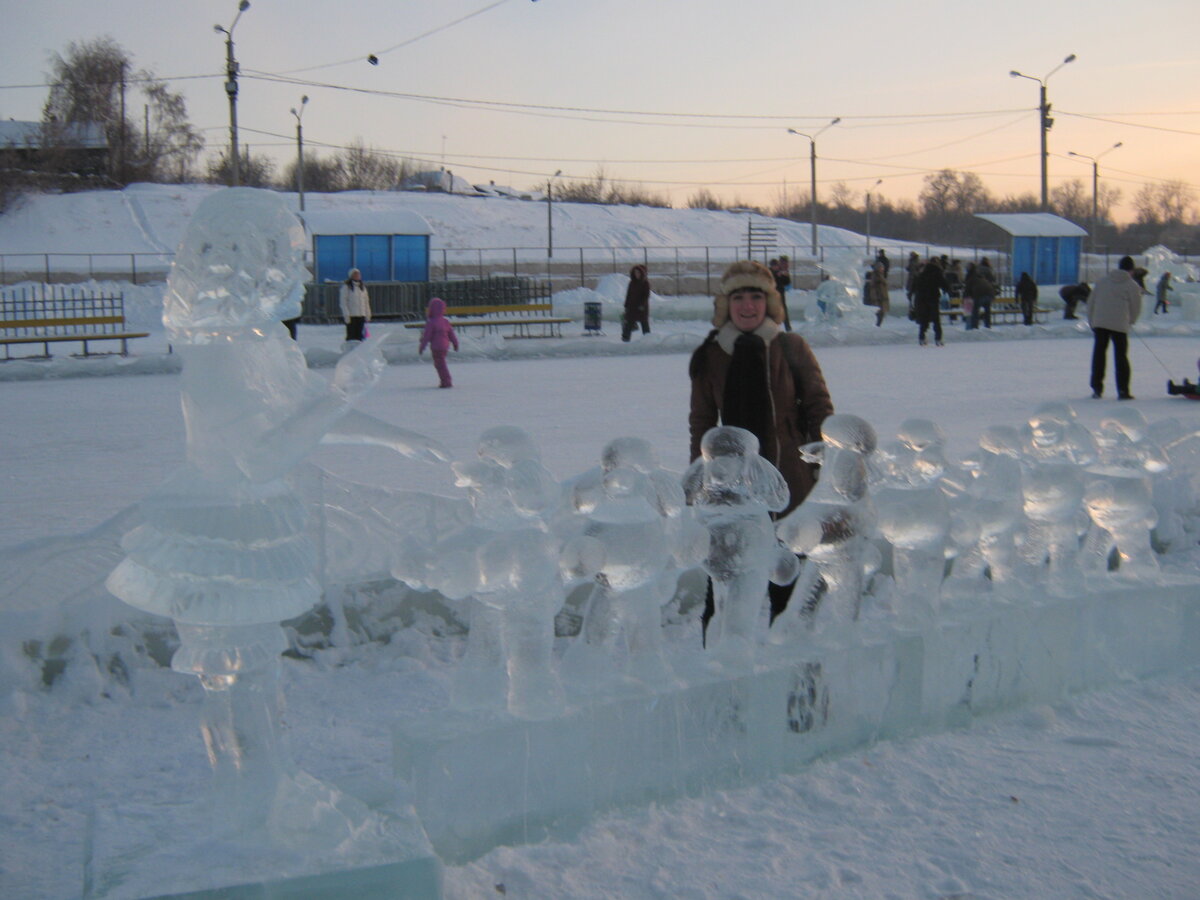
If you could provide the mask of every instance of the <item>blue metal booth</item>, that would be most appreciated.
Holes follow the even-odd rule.
[[[427,221],[417,213],[408,210],[368,211],[306,211],[300,215],[312,240],[313,281],[317,284],[344,280],[351,268],[359,268],[365,282],[424,282],[429,280],[429,251],[431,230]]]
[[[1010,251],[1012,282],[1016,282],[1021,272],[1028,272],[1037,283],[1048,285],[1078,283],[1083,239],[1087,234],[1086,230],[1064,218],[1048,213],[1014,213],[1010,214],[976,214],[976,216],[997,226],[1010,236]]]

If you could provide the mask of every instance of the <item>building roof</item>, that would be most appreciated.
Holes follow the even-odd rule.
[[[43,122],[9,120],[0,120],[0,147],[39,149],[43,146]],[[98,123],[88,122],[70,124],[63,127],[61,133],[63,143],[90,149],[103,149],[108,146],[103,129]]]
[[[977,217],[996,225],[1011,235],[1018,237],[1081,237],[1087,235],[1087,230],[1061,217],[1048,213],[1011,213],[1009,214],[976,214]]]
[[[410,210],[399,209],[385,211],[375,210],[353,211],[332,210],[318,211],[306,211],[299,214],[310,235],[431,235],[432,230],[428,222],[419,214]]]

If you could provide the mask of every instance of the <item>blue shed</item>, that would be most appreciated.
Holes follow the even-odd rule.
[[[1011,214],[976,214],[976,216],[997,226],[1011,236],[1010,256],[1012,281],[1015,283],[1021,272],[1028,272],[1038,284],[1073,284],[1078,283],[1083,239],[1087,234],[1086,230],[1064,218],[1048,213],[1015,213]]]
[[[317,283],[343,280],[351,268],[359,268],[366,282],[423,282],[429,279],[429,252],[431,228],[422,216],[409,210],[389,210],[343,211],[339,210],[309,211],[300,214],[312,241],[313,280]]]

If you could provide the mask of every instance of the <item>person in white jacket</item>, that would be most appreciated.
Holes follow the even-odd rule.
[[[1141,312],[1141,289],[1133,278],[1134,262],[1130,256],[1123,256],[1117,268],[1098,280],[1088,299],[1087,318],[1094,335],[1091,376],[1092,397],[1098,399],[1103,395],[1107,349],[1111,340],[1113,347],[1115,374],[1119,400],[1134,400],[1130,390],[1131,367],[1128,358],[1128,335]]]
[[[346,326],[345,341],[363,341],[365,325],[371,320],[371,310],[368,292],[362,280],[360,269],[353,268],[349,271],[347,280],[341,286],[339,296],[341,313]]]

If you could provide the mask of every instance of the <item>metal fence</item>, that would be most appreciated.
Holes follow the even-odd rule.
[[[830,255],[849,250],[861,254],[864,267],[870,257],[862,245],[822,245],[815,256],[807,245],[737,246],[696,246],[556,247],[549,257],[546,248],[439,248],[431,251],[430,276],[441,281],[503,277],[547,280],[555,291],[594,286],[601,277],[612,273],[627,274],[634,264],[646,265],[656,293],[662,295],[713,294],[715,282],[728,263],[751,256],[762,261],[786,255],[790,260],[794,288],[813,289],[819,282],[820,269]],[[0,253],[0,286],[30,281],[49,284],[107,280],[146,283],[165,280],[174,254],[167,253]],[[1009,281],[1007,250],[997,246],[944,247],[940,245],[886,242],[893,259],[889,279],[893,287],[903,286],[905,260],[911,251],[924,259],[944,252],[967,263],[989,256],[1002,280]],[[1084,255],[1080,279],[1091,282],[1115,266],[1121,254],[1106,247]]]
[[[373,282],[368,285],[373,319],[419,321],[425,319],[425,311],[431,297],[441,297],[449,308],[490,305],[522,305],[551,302],[551,288],[548,281],[519,276],[488,276],[481,278],[463,278],[425,282]],[[342,285],[338,283],[307,284],[302,310],[302,321],[311,324],[325,323],[342,319],[338,294]]]
[[[8,336],[14,337],[71,335],[78,333],[81,318],[88,319],[87,331],[100,334],[117,334],[124,331],[124,310],[122,293],[111,294],[59,285],[38,285],[0,291],[0,325]]]

